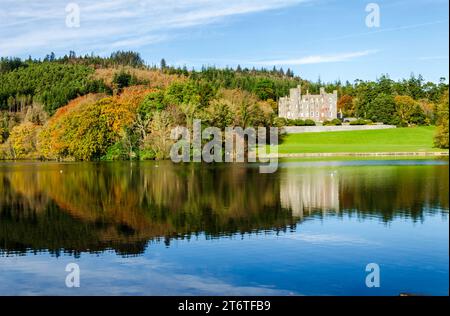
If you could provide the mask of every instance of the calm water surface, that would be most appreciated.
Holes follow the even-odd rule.
[[[449,295],[449,191],[448,160],[360,160],[332,161],[284,161],[276,174],[259,174],[257,165],[174,165],[170,162],[128,163],[0,163],[0,295],[118,295],[397,295],[404,293],[435,295]],[[65,266],[71,262],[79,264],[81,271],[81,288],[67,288]],[[377,263],[381,269],[381,288],[366,288],[367,263]]]

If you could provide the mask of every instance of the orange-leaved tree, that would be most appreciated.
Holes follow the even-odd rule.
[[[45,126],[39,136],[39,151],[42,157],[49,159],[64,159],[87,160],[98,159],[104,155],[108,147],[117,142],[120,138],[124,129],[132,124],[135,119],[137,108],[142,101],[145,95],[149,92],[147,88],[139,87],[132,87],[134,88],[125,89],[122,94],[114,97],[95,96],[91,96],[76,100],[72,102],[67,106],[59,110]]]

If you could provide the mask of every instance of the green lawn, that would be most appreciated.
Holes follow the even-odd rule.
[[[319,133],[313,133],[291,134],[283,136],[280,140],[279,150],[279,154],[305,153],[328,153],[351,152],[421,152],[444,151],[433,147],[433,139],[435,132],[435,127],[417,127],[415,128],[403,128],[380,130],[360,131],[327,132]]]

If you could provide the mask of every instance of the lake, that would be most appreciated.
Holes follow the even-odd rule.
[[[402,293],[425,295],[449,295],[449,160],[410,159],[404,160],[382,160],[364,159],[330,160],[287,160],[281,162],[278,173],[261,175],[257,164],[231,164],[209,165],[201,164],[175,165],[170,162],[66,163],[0,162],[0,295],[398,295]],[[66,265],[76,263],[80,269],[80,288],[66,287]],[[380,286],[368,288],[366,266],[372,262],[379,266]]]

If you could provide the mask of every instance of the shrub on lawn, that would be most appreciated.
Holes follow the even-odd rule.
[[[293,119],[289,120],[288,124],[290,125],[288,126],[305,126],[305,121],[300,119]]]
[[[307,119],[308,120],[296,119],[276,118],[274,120],[274,125],[279,127],[288,126],[315,126],[316,124],[313,120]]]
[[[342,121],[338,119],[333,119],[331,122],[333,125],[338,126],[342,125]]]
[[[276,118],[274,121],[276,126],[305,126],[305,121],[300,119],[292,119],[280,118]]]
[[[338,119],[334,119],[330,121],[326,120],[323,122],[323,126],[338,126],[342,125],[342,122]]]
[[[288,126],[288,120],[284,118],[278,117],[273,120],[273,125],[277,127],[279,127]]]
[[[358,120],[351,121],[350,124],[351,125],[355,126],[356,125],[371,125],[372,123],[372,121],[370,120],[360,119],[356,119]]]

